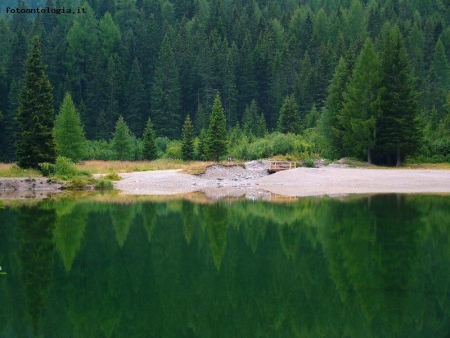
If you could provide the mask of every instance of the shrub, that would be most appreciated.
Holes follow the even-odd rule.
[[[77,174],[77,170],[75,166],[73,164],[69,158],[59,156],[56,160],[54,167],[55,174],[59,176],[64,176],[71,177],[76,175]]]
[[[309,158],[305,158],[307,159],[304,159],[303,164],[306,167],[311,168],[315,168],[315,164],[313,159]]]
[[[95,185],[95,189],[98,190],[113,190],[114,188],[113,183],[111,181],[107,180],[99,180]]]
[[[166,149],[166,157],[168,158],[177,159],[181,159],[182,157],[182,142],[177,140],[173,140],[169,142]]]
[[[121,178],[117,173],[113,172],[114,173],[110,173],[105,176],[105,180],[106,179],[113,181],[117,181],[121,180]],[[137,171],[139,171],[138,169]]]
[[[43,176],[48,177],[46,176],[54,175],[55,173],[55,165],[50,163],[45,162],[40,164],[39,165],[40,170]]]

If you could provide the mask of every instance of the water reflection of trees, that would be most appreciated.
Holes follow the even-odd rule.
[[[333,199],[305,199],[293,204],[276,204],[247,202],[200,205],[185,201],[132,203],[119,205],[98,203],[53,204],[44,212],[53,213],[55,228],[49,242],[55,241],[59,259],[54,273],[63,277],[61,283],[57,280],[50,293],[50,306],[61,310],[47,313],[44,327],[50,329],[50,324],[72,330],[75,336],[138,336],[145,332],[147,336],[331,336],[405,336],[429,333],[438,336],[445,332],[450,310],[448,288],[450,281],[449,197],[411,196],[394,195],[352,199],[343,202]],[[25,209],[6,210],[0,212],[21,215]],[[62,317],[57,320],[49,318],[50,314]]]
[[[53,234],[56,217],[55,210],[47,210],[37,207],[27,207],[22,209],[17,220],[17,226],[20,234],[21,240],[18,257],[21,269],[22,282],[21,284],[24,289],[26,307],[34,334],[38,336],[40,329],[40,324],[53,278],[54,252],[54,241]]]

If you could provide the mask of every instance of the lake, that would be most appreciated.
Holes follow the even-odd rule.
[[[183,200],[157,201],[128,198],[124,200],[102,200],[89,197],[6,203],[0,211],[0,337],[330,337],[447,337],[450,327],[450,196],[408,195],[376,195],[341,198],[310,198],[272,203],[260,201],[226,201],[198,203]]]

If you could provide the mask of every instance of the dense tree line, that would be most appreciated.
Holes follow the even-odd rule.
[[[179,0],[90,0],[86,1],[46,0],[24,4],[21,0],[12,7],[48,6],[57,8],[79,5],[86,8],[86,14],[72,15],[36,15],[0,14],[0,104],[0,158],[3,162],[16,160],[16,135],[19,130],[16,115],[24,79],[24,62],[32,46],[32,36],[39,35],[46,72],[53,89],[53,109],[58,112],[66,93],[70,93],[88,139],[100,142],[112,140],[116,124],[121,115],[134,139],[142,139],[147,120],[151,119],[156,137],[181,139],[183,124],[189,114],[200,144],[202,129],[206,138],[215,95],[220,92],[228,133],[238,126],[257,138],[274,131],[301,133],[321,123],[320,133],[327,141],[322,151],[327,156],[365,156],[372,150],[373,160],[394,163],[394,157],[403,158],[417,150],[426,155],[450,155],[449,115],[450,111],[450,5],[450,1],[348,0],[272,1],[200,0],[191,2]],[[379,63],[379,84],[373,83],[375,105],[368,101],[372,111],[359,119],[360,128],[354,124],[358,98],[358,81],[364,81],[362,72],[372,65],[358,63],[362,52],[368,53],[367,40],[374,46],[367,58]],[[392,93],[395,63],[408,70],[402,85],[409,88],[402,98],[414,113],[408,123],[396,106],[403,106]],[[419,143],[413,125],[417,115],[425,141]],[[397,56],[386,54],[387,44],[398,46]],[[342,153],[337,152],[356,142],[356,148]],[[366,131],[357,135],[349,130]],[[7,0],[2,8],[12,3]],[[377,109],[377,118],[371,118]]]

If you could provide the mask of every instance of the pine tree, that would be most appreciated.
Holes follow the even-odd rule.
[[[17,137],[16,147],[17,151],[18,165],[23,168],[33,168],[38,169],[38,164],[45,162],[54,163],[56,159],[56,148],[52,133],[54,123],[53,116],[53,103],[52,88],[45,72],[45,67],[42,61],[39,43],[39,37],[34,37],[33,46],[27,58],[25,65],[25,73],[22,91],[20,92],[19,107],[17,113],[17,120],[20,127]]]
[[[142,135],[144,127],[144,123],[146,119],[146,112],[148,115],[148,109],[146,100],[146,96],[142,78],[140,66],[137,58],[135,58],[132,66],[128,83],[127,90],[127,106],[125,112],[126,113],[125,118],[127,123],[130,127],[131,132],[138,136]]]
[[[343,156],[343,136],[344,130],[341,122],[338,117],[342,108],[344,98],[343,96],[347,86],[347,83],[351,74],[347,61],[342,56],[335,70],[334,75],[328,88],[328,96],[319,123],[319,131],[323,134],[330,152],[330,156],[334,158],[339,158]]]
[[[300,130],[301,123],[300,119],[299,108],[297,103],[293,95],[290,95],[285,98],[282,106],[280,110],[277,128],[279,132],[286,133],[298,133]]]
[[[114,136],[112,141],[112,145],[118,159],[122,161],[131,157],[132,147],[132,137],[129,129],[124,120],[122,116],[120,116],[116,124],[115,129]]]
[[[420,136],[416,119],[417,111],[417,102],[412,73],[404,41],[398,27],[394,27],[390,31],[385,39],[383,46],[383,57],[382,61],[383,69],[383,78],[382,85],[384,89],[382,97],[382,114],[377,123],[377,147],[383,154],[387,156],[387,163],[390,164],[392,155],[396,156],[396,163],[399,167],[403,158],[416,150]]]
[[[151,161],[157,159],[156,134],[155,136],[155,134],[152,123],[150,118],[148,118],[146,126],[144,130],[143,139],[143,150],[142,156],[144,160],[148,160]]]
[[[359,54],[348,85],[347,90],[344,94],[344,103],[339,117],[344,129],[343,142],[345,152],[350,155],[359,156],[365,153],[367,156],[367,162],[372,163],[371,152],[375,145],[376,129],[376,122],[381,112],[381,97],[382,91],[381,87],[382,73],[381,63],[371,41],[368,37],[365,42],[362,50]]]
[[[55,121],[55,125],[53,131],[55,141],[58,155],[66,157],[70,159],[74,162],[77,162],[82,159],[85,153],[85,143],[86,141],[83,128],[80,117],[75,107],[70,94],[66,93],[65,97],[60,109],[60,112]]]
[[[189,114],[186,119],[183,127],[182,138],[182,154],[183,160],[188,161],[193,159],[194,157],[194,128],[191,120]]]
[[[224,110],[221,101],[219,93],[217,93],[214,102],[210,119],[209,127],[207,132],[205,148],[206,152],[206,157],[213,160],[218,161],[220,157],[226,154],[227,150],[227,143],[226,120]]]
[[[168,33],[165,35],[158,57],[151,92],[151,104],[152,114],[155,126],[155,131],[158,136],[165,136],[171,138],[179,138],[179,117],[181,97],[180,90],[180,86],[178,69],[175,60],[175,56]]]
[[[450,66],[445,53],[445,48],[441,40],[438,40],[435,49],[431,66],[431,71],[436,77],[438,81],[438,85],[446,92],[450,87]]]

